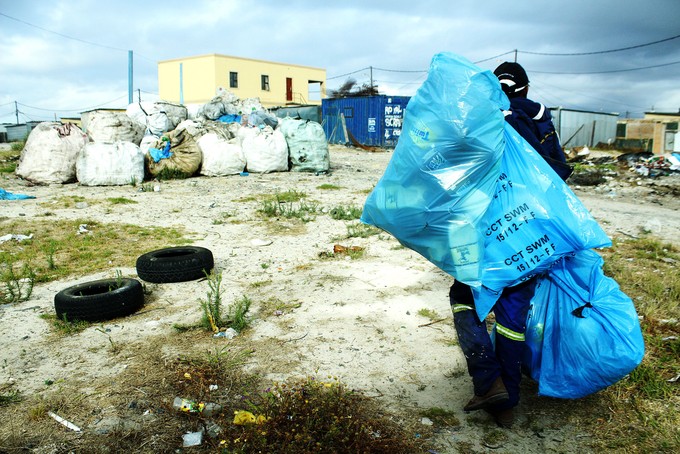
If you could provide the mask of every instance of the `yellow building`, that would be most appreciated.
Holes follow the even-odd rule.
[[[202,104],[211,100],[219,87],[225,88],[236,95],[239,99],[259,98],[262,105],[267,108],[290,105],[321,105],[321,100],[325,98],[326,70],[318,68],[280,63],[215,54],[203,55],[162,61],[158,62],[158,81],[160,98],[168,102],[184,104]]]

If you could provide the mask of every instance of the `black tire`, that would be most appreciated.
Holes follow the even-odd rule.
[[[67,288],[57,293],[54,298],[54,304],[57,317],[69,321],[102,321],[130,315],[143,306],[144,302],[144,295],[141,283],[134,279],[125,278],[121,279],[106,279],[87,282]]]
[[[212,252],[205,248],[193,246],[182,246],[161,249],[142,254],[136,261],[136,267],[139,278],[145,281],[155,283],[166,283],[190,281],[203,277],[214,268],[214,260]]]

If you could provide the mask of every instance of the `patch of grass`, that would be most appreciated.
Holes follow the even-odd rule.
[[[379,409],[374,400],[348,388],[342,383],[334,379],[323,381],[312,377],[287,383],[275,384],[263,393],[252,397],[244,403],[244,410],[252,411],[253,423],[230,427],[228,436],[224,436],[224,449],[228,452],[284,452],[293,454],[315,452],[323,452],[332,446],[333,452],[369,452],[400,453],[423,452],[423,442],[401,427]],[[255,416],[262,416],[258,424]]]
[[[332,252],[328,251],[323,251],[318,254],[318,257],[322,259],[328,259],[342,257],[348,257],[353,260],[361,258],[365,255],[365,248],[358,246],[351,246],[347,247],[342,245],[335,244]]]
[[[383,231],[371,225],[360,223],[351,223],[347,225],[347,238],[367,238],[371,236],[377,235]]]
[[[87,219],[65,220],[32,219],[26,220],[20,219],[0,219],[0,231],[16,232],[27,235],[34,234],[32,239],[19,242],[7,242],[2,245],[4,253],[0,255],[0,268],[7,267],[10,260],[16,270],[21,270],[28,266],[35,276],[35,283],[47,282],[75,275],[84,275],[107,269],[129,267],[134,267],[140,251],[146,251],[174,245],[188,244],[192,241],[184,237],[184,232],[175,228],[153,227],[143,227],[126,224],[107,224]],[[90,232],[86,234],[78,234],[79,228],[84,223]]]
[[[16,162],[4,162],[0,161],[0,173],[14,173],[16,170],[18,163]]]
[[[256,289],[260,288],[265,287],[272,284],[272,279],[267,279],[269,280],[259,281],[254,281],[249,283],[248,286],[251,288]]]
[[[437,407],[431,407],[431,408],[421,411],[421,416],[426,417],[433,421],[435,424],[442,425],[449,427],[456,427],[461,424],[454,412]]]
[[[4,389],[0,395],[0,407],[3,407],[12,404],[20,402],[22,399],[20,392],[16,390],[12,390],[6,393],[5,394]]]
[[[680,317],[680,272],[677,267],[680,260],[680,250],[671,244],[665,244],[651,237],[638,239],[614,240],[613,247],[601,250],[605,263],[603,269],[606,274],[614,277],[619,284],[622,291],[632,298],[640,315],[657,319]]]
[[[287,203],[298,202],[307,197],[307,194],[301,191],[293,190],[283,192],[279,193],[277,192],[273,197],[269,197],[270,200],[274,200],[279,203]]]
[[[16,266],[16,257],[10,253],[6,252],[0,252],[0,304],[8,304],[20,302],[28,300],[31,296],[36,279],[35,269],[27,262]]]
[[[302,306],[302,303],[297,301],[291,302],[285,302],[277,298],[271,298],[259,304],[258,313],[263,316],[277,315],[281,315],[289,312]]]
[[[123,197],[117,197],[113,198],[109,198],[107,199],[110,203],[115,205],[118,204],[134,204],[138,203],[137,201]]]
[[[361,207],[353,206],[339,206],[332,208],[329,212],[330,217],[335,220],[347,220],[349,221],[359,219],[361,216],[363,211]]]
[[[433,321],[441,318],[434,310],[427,308],[420,308],[417,313],[419,316],[427,318]]]
[[[192,175],[188,173],[176,168],[165,167],[161,169],[155,177],[159,181],[179,179],[186,179],[191,177]]]
[[[11,147],[11,151],[15,153],[21,153],[25,147],[26,141],[27,140],[23,140],[23,141],[12,142],[10,146]]]
[[[77,203],[85,202],[89,205],[97,202],[89,201],[85,198],[86,197],[73,195],[74,196],[61,196],[52,202],[41,202],[40,205],[46,207],[52,208],[56,205],[59,205],[64,208],[75,208]]]
[[[344,189],[340,186],[339,186],[331,184],[323,184],[318,186],[317,185],[317,189],[324,190],[337,190]]]
[[[605,260],[604,272],[616,280],[622,290],[634,301],[638,314],[642,315],[641,326],[645,342],[645,355],[640,365],[621,381],[598,393],[600,410],[593,408],[581,409],[584,414],[607,414],[607,421],[583,421],[593,426],[594,448],[598,450],[624,450],[628,452],[678,452],[680,448],[680,386],[670,381],[680,375],[680,295],[680,274],[678,267],[680,252],[675,246],[659,241],[651,236],[638,239],[615,239],[612,247],[600,251]]]
[[[319,210],[318,205],[314,203],[306,202],[302,200],[298,202],[279,200],[275,200],[267,199],[262,202],[262,208],[257,211],[266,217],[271,217],[291,219],[297,219],[305,223],[313,221],[315,219],[315,215]]]
[[[59,319],[55,314],[41,314],[39,317],[49,322],[54,330],[63,335],[71,335],[79,333],[91,326],[90,322],[79,320],[69,321],[65,314],[63,319]]]

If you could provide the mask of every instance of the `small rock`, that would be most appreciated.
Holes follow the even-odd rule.
[[[257,247],[266,246],[271,245],[273,241],[272,240],[264,239],[254,239],[252,240],[251,241],[251,245]]]

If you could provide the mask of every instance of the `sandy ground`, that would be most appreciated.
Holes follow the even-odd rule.
[[[434,406],[455,412],[462,425],[438,434],[439,452],[455,452],[456,443],[464,440],[480,452],[492,450],[480,442],[481,425],[489,427],[489,417],[482,413],[466,415],[461,408],[473,392],[462,355],[456,344],[447,291],[453,279],[385,233],[367,238],[347,238],[347,222],[320,215],[310,223],[264,220],[257,213],[264,195],[291,190],[303,192],[327,211],[335,206],[362,206],[368,191],[376,184],[392,153],[371,153],[352,148],[331,147],[332,170],[331,174],[279,173],[163,181],[159,192],[142,192],[132,186],[110,187],[86,187],[74,185],[29,186],[11,176],[2,177],[0,187],[10,192],[34,195],[36,200],[0,201],[1,217],[30,219],[50,211],[58,218],[90,218],[102,222],[132,223],[144,226],[180,226],[191,232],[195,245],[207,247],[213,252],[217,269],[223,272],[224,302],[248,295],[257,305],[273,297],[286,304],[281,314],[258,318],[246,335],[257,349],[248,369],[278,380],[311,375],[331,375],[401,411],[417,412]],[[0,384],[11,383],[24,394],[45,392],[45,380],[90,382],[82,391],[86,394],[127,367],[132,359],[106,354],[108,337],[92,327],[75,336],[54,337],[50,325],[38,315],[54,313],[53,298],[58,291],[73,284],[115,275],[113,267],[94,274],[37,286],[29,301],[0,307]],[[680,237],[680,213],[675,198],[658,195],[654,182],[642,180],[636,185],[613,182],[597,188],[575,188],[576,193],[610,236],[637,236],[644,230],[678,245]],[[100,325],[116,343],[143,344],[144,339],[173,333],[173,323],[194,323],[201,317],[197,301],[209,290],[204,280],[184,283],[151,285],[153,300],[137,314]],[[580,443],[588,437],[569,426],[555,427],[546,413],[523,402],[518,409],[518,423],[501,449],[507,452],[587,452]],[[365,247],[366,253],[361,259],[320,259],[318,254],[332,252],[334,244]],[[85,208],[65,208],[57,201],[64,196],[82,196],[89,202]],[[112,197],[127,197],[140,203],[114,206],[98,201]],[[435,321],[417,314],[423,308],[438,314]],[[120,270],[127,276],[136,276],[134,264]],[[319,190],[321,184],[339,185],[340,190]],[[251,284],[262,282],[256,293]],[[215,339],[214,343],[228,343],[227,339]]]

